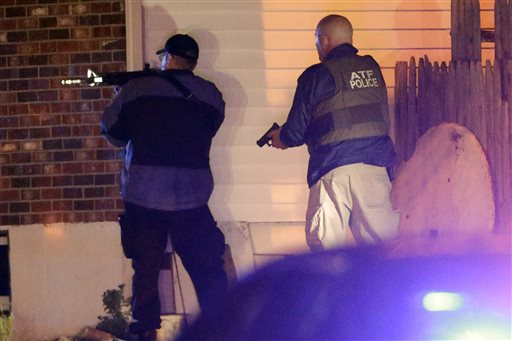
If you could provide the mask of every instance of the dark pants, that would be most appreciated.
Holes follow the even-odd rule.
[[[134,272],[132,284],[132,313],[136,323],[130,326],[130,331],[135,332],[159,328],[161,323],[158,284],[159,273],[167,244],[169,234],[174,251],[178,254],[194,285],[200,306],[203,310],[213,300],[224,293],[227,287],[227,277],[223,267],[224,263],[223,256],[225,248],[225,237],[218,227],[207,205],[198,208],[176,211],[165,211],[150,209],[131,204],[125,202],[125,214],[124,219],[129,222],[132,265]]]

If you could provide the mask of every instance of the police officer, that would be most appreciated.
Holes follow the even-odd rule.
[[[386,88],[380,67],[371,56],[360,56],[357,49],[352,45],[353,28],[348,19],[339,15],[329,15],[320,20],[316,29],[316,48],[321,62],[306,69],[299,78],[292,106],[286,121],[281,128],[266,135],[272,138],[272,147],[283,149],[306,144],[310,155],[307,178],[310,190],[306,218],[306,239],[311,250],[316,251],[347,245],[347,232],[351,232],[353,239],[358,244],[371,244],[394,238],[397,233],[398,215],[392,208],[390,197],[391,184],[388,174],[395,162],[396,156],[393,143],[389,136],[389,120]]]
[[[195,287],[200,305],[203,309],[227,289],[227,277],[223,267],[224,261],[225,240],[210,211],[208,203],[214,184],[209,162],[209,155],[212,139],[223,121],[225,105],[222,94],[214,84],[192,73],[199,57],[199,49],[195,40],[188,35],[178,34],[168,38],[164,48],[157,52],[162,61],[160,74],[136,78],[126,83],[104,112],[102,118],[102,132],[110,142],[117,146],[126,148],[125,166],[122,175],[121,195],[124,202],[125,212],[121,219],[121,238],[125,255],[132,259],[133,275],[132,320],[126,339],[130,341],[152,341],[156,339],[156,330],[161,326],[158,280],[161,265],[169,238],[174,251],[179,255]]]

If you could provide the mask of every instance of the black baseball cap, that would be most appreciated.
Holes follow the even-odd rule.
[[[188,35],[184,34],[176,34],[168,39],[165,45],[166,46],[155,53],[158,55],[164,52],[168,52],[169,54],[178,56],[195,61],[197,61],[199,54],[199,48],[197,42],[193,38]]]

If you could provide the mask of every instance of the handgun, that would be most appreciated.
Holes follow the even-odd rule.
[[[276,123],[274,122],[273,124],[256,142],[259,147],[263,147],[265,145],[270,145],[269,142],[272,139],[266,135],[268,135],[268,134],[274,130],[278,129],[280,126]]]

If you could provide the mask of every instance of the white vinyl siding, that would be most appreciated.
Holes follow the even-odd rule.
[[[450,1],[301,1],[271,0],[220,1],[192,0],[182,1],[142,0],[142,50],[143,60],[157,67],[158,60],[153,52],[162,47],[168,37],[175,33],[189,33],[199,42],[200,58],[196,73],[216,83],[223,93],[227,104],[225,123],[214,140],[211,157],[216,186],[210,204],[215,217],[219,221],[276,222],[300,222],[304,220],[308,193],[306,178],[308,155],[305,147],[279,151],[266,147],[258,148],[254,142],[274,122],[281,123],[285,120],[292,101],[297,78],[306,67],[318,62],[314,42],[314,30],[318,20],[330,13],[345,15],[354,25],[354,44],[362,54],[372,54],[381,65],[389,90],[390,107],[393,107],[394,68],[397,61],[407,61],[414,56],[416,60],[427,55],[431,61],[449,61],[451,53],[450,26]],[[493,28],[493,1],[481,1],[483,28]],[[493,51],[490,46],[484,46],[483,59],[492,59]]]

